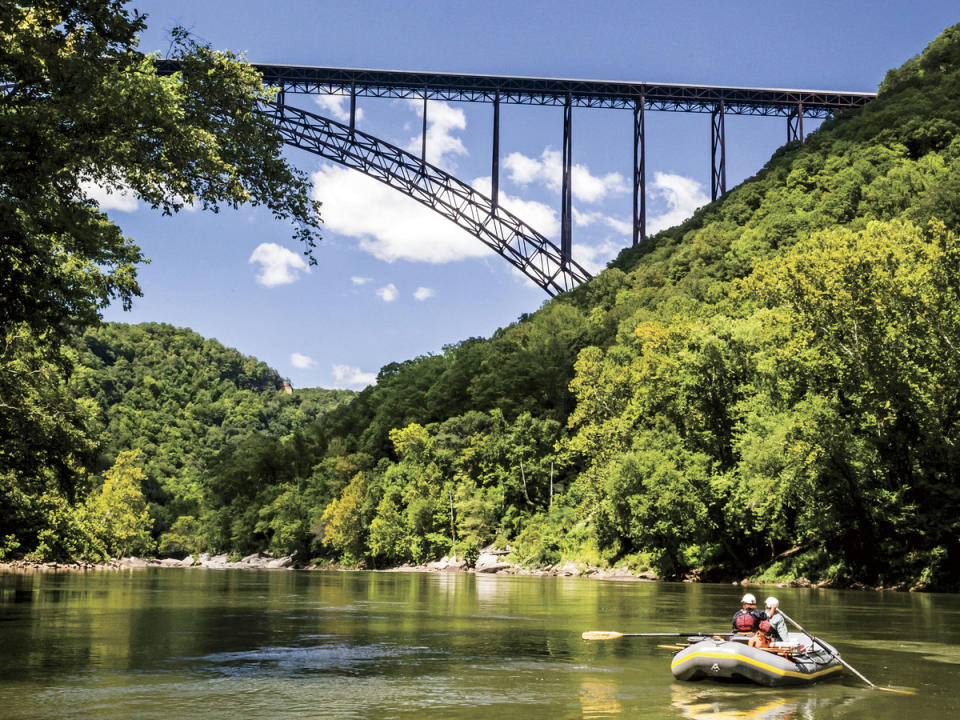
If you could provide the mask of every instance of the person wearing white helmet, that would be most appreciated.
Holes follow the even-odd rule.
[[[752,593],[746,593],[741,600],[741,609],[734,615],[732,624],[734,631],[744,633],[751,633],[756,631],[760,621],[766,619],[766,615],[762,611],[758,611],[756,607],[756,599]]]
[[[788,640],[788,630],[785,618],[782,613],[778,612],[779,606],[778,598],[770,596],[765,600],[765,612],[766,618],[770,625],[768,633],[772,640],[782,642]]]

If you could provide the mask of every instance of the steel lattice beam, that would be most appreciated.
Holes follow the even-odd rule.
[[[590,274],[570,258],[548,239],[482,194],[446,172],[389,143],[330,119],[291,106],[278,104],[269,110],[279,131],[289,145],[307,150],[335,162],[360,171],[394,188],[436,211],[476,237],[503,257],[552,296],[571,289],[590,278]]]
[[[712,157],[711,168],[711,184],[712,200],[715,201],[726,192],[726,166],[725,161],[726,157],[725,128],[725,104],[721,101],[715,108],[711,115],[711,153]]]
[[[634,163],[633,178],[633,246],[637,246],[641,240],[646,239],[646,222],[645,181],[646,171],[644,102],[642,96],[634,109],[634,119],[633,123],[634,131],[633,154]]]
[[[290,93],[338,94],[356,97],[423,98],[453,101],[493,102],[498,98],[502,103],[564,106],[569,96],[574,107],[633,109],[641,96],[647,110],[710,113],[723,101],[726,114],[788,117],[802,104],[803,116],[810,118],[826,118],[840,111],[859,107],[875,97],[875,93],[847,92],[820,90],[755,88],[680,84],[524,77],[263,64],[254,63],[254,67],[263,75],[266,84],[284,89]],[[157,67],[161,73],[176,72],[180,65],[174,60],[160,60]]]
[[[714,201],[726,192],[725,114],[786,117],[788,142],[803,140],[803,117],[824,119],[842,111],[859,108],[877,96],[873,93],[546,78],[263,64],[252,64],[262,75],[265,83],[279,89],[277,119],[288,142],[359,169],[408,194],[458,223],[505,257],[551,294],[567,289],[589,276],[571,260],[572,230],[571,166],[572,162],[572,107],[630,109],[634,111],[633,245],[646,237],[645,173],[646,169],[644,114],[646,110],[711,114],[711,191]],[[498,207],[500,103],[563,107],[563,175],[560,249]],[[427,103],[429,99],[493,103],[492,199],[485,198],[461,182],[426,163]],[[433,178],[429,186],[445,192],[456,186],[471,199],[469,214],[423,194],[423,189],[402,180],[403,172],[390,173],[371,159],[383,150],[384,159],[401,150],[356,131],[356,98],[416,98],[423,102],[421,158],[393,159],[397,168],[421,168],[420,175]],[[349,96],[349,127],[285,105],[289,94],[329,94]],[[357,139],[357,155],[352,165],[344,148],[320,144],[307,116],[317,118],[332,139],[345,126],[350,139]],[[176,60],[159,60],[156,64],[161,75],[177,72],[181,67]],[[491,232],[483,212],[494,218],[506,217],[506,225]],[[284,108],[299,116],[302,128],[284,114]]]
[[[804,138],[803,125],[803,112],[802,103],[798,103],[797,108],[787,118],[787,143],[794,142],[803,142]]]

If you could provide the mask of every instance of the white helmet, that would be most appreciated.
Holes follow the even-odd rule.
[[[770,596],[766,599],[765,603],[765,607],[770,608],[774,608],[778,607],[779,603],[778,598]]]
[[[751,604],[756,605],[756,599],[754,595],[750,593],[748,593],[743,596],[742,600],[742,604]]]

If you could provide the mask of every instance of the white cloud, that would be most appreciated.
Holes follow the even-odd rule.
[[[663,229],[679,224],[691,216],[696,209],[705,205],[710,201],[701,184],[693,179],[679,175],[660,172],[655,172],[654,181],[649,187],[653,194],[665,200],[667,204],[667,211],[648,220],[647,227],[648,234],[653,234]]]
[[[367,277],[356,276],[352,276],[351,279],[352,284],[356,286],[361,286],[367,284],[373,280],[373,278]]]
[[[607,239],[596,245],[573,244],[572,253],[575,261],[588,271],[591,275],[595,275],[603,270],[606,266],[625,246],[623,240],[617,239]]]
[[[441,263],[488,256],[493,252],[476,238],[424,205],[370,177],[351,169],[328,165],[313,174],[313,197],[324,202],[324,227],[330,232],[357,239],[361,249],[384,261],[406,260],[420,262]]]
[[[310,272],[309,267],[303,257],[275,243],[261,243],[252,253],[248,262],[260,264],[260,271],[256,277],[257,282],[267,287],[272,287],[291,283],[297,280],[300,272]]]
[[[419,301],[424,301],[434,296],[435,294],[435,290],[431,288],[423,287],[418,287],[413,294],[414,298]]]
[[[518,152],[514,152],[507,156],[503,162],[504,166],[508,171],[510,179],[514,182],[520,184],[525,185],[540,179],[544,168],[541,162],[536,159],[528,157]]]
[[[457,168],[451,156],[469,154],[461,139],[452,133],[458,130],[465,130],[467,125],[463,110],[453,107],[447,103],[438,101],[429,101],[427,107],[426,159],[428,163],[444,167],[451,171]],[[410,139],[405,149],[419,157],[422,149],[422,135],[418,134]],[[423,114],[423,100],[408,100],[409,104],[422,120]]]
[[[299,369],[306,369],[317,365],[317,362],[308,356],[296,352],[291,354],[290,361],[293,366]]]
[[[316,95],[315,101],[322,111],[340,122],[349,122],[349,97],[341,95]],[[358,123],[363,119],[363,110],[357,107],[354,120]]]
[[[376,295],[381,298],[384,302],[389,303],[393,302],[397,299],[399,294],[397,288],[393,283],[390,283],[386,286],[376,290]]]
[[[85,180],[80,183],[81,189],[85,196],[97,203],[101,210],[116,210],[124,212],[132,212],[137,210],[139,206],[139,201],[129,189],[110,190],[91,181]]]
[[[362,372],[359,368],[351,367],[347,365],[335,365],[332,366],[332,372],[336,383],[335,387],[354,389],[359,389],[376,383],[377,373]]]
[[[562,191],[562,152],[547,147],[543,151],[539,159],[529,157],[517,152],[512,153],[505,158],[504,165],[511,181],[523,185],[537,182],[556,192]],[[574,164],[571,169],[571,192],[574,197],[584,202],[595,203],[612,194],[621,194],[630,190],[624,176],[615,172],[600,176],[594,176],[586,165]]]

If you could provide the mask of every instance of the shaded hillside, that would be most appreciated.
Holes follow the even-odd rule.
[[[172,521],[168,514],[194,508],[201,495],[199,480],[208,463],[227,446],[260,432],[281,439],[313,422],[354,395],[352,391],[315,388],[284,393],[284,378],[264,363],[187,329],[156,323],[134,325],[108,323],[86,331],[78,344],[79,357],[71,384],[77,396],[95,401],[94,428],[102,438],[99,469],[108,468],[122,450],[139,449],[146,478],[146,491],[163,526]]]

